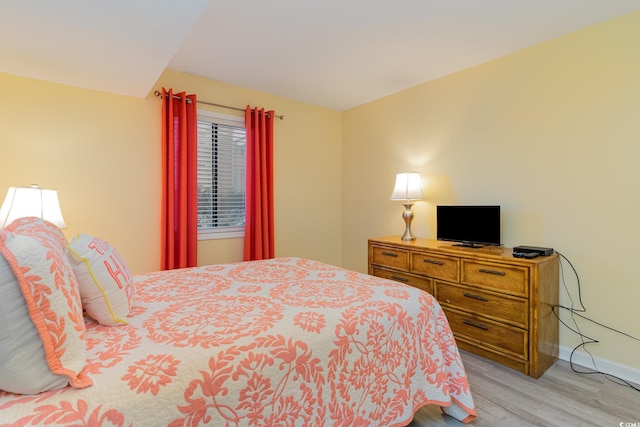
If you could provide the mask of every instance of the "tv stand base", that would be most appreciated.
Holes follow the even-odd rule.
[[[471,243],[463,243],[465,242],[461,243],[454,244],[451,246],[470,248],[482,248],[486,245]]]

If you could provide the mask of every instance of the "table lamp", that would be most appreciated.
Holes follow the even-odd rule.
[[[411,172],[397,173],[394,188],[389,200],[401,200],[405,201],[403,205],[405,209],[402,215],[406,226],[405,231],[401,238],[403,241],[412,241],[416,239],[411,230],[411,224],[413,217],[413,213],[411,209],[414,203],[412,201],[424,199],[421,182],[421,177],[419,173]]]
[[[4,228],[16,219],[24,217],[36,217],[41,218],[50,222],[61,228],[67,228],[62,216],[57,191],[49,189],[43,189],[35,185],[28,187],[10,187],[0,210],[0,228]]]

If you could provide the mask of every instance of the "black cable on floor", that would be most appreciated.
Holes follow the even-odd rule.
[[[580,279],[576,269],[567,257],[556,251],[560,257],[566,261],[572,269],[576,278],[577,282],[579,309],[574,307],[574,301],[566,285],[562,263],[560,261],[560,270],[563,286],[571,302],[571,307],[560,305],[553,306],[552,310],[557,319],[561,323],[571,331],[577,334],[581,338],[581,343],[572,350],[569,359],[570,366],[573,372],[587,375],[598,374],[617,384],[629,387],[636,391],[640,392],[640,389],[631,383],[617,376],[600,371],[597,367],[594,356],[587,350],[586,345],[601,342],[596,339],[584,335],[580,329],[575,316],[577,316],[609,330],[640,342],[640,339],[636,337],[591,319],[582,314],[587,311],[583,303]],[[584,371],[576,369],[573,360],[574,353],[581,347],[590,357],[594,367],[594,371]],[[559,312],[559,308],[569,312],[575,328],[573,328],[560,319]]]

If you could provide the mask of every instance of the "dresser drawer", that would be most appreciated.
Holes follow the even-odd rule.
[[[462,337],[468,341],[473,342],[496,349],[503,353],[509,353],[520,358],[528,360],[527,344],[527,332],[523,330],[473,316],[447,307],[443,307],[454,335]]]
[[[452,257],[435,255],[427,253],[414,253],[411,254],[412,267],[410,271],[417,273],[427,275],[435,279],[439,279],[456,282],[459,282],[459,267],[460,259]]]
[[[474,288],[441,282],[436,282],[436,298],[444,305],[451,306],[475,313],[482,316],[498,321],[502,321],[521,328],[526,328],[528,323],[528,301],[525,299],[500,295]]]
[[[409,269],[409,251],[400,249],[382,247],[374,246],[372,249],[372,263],[382,266],[386,266],[397,269],[408,271]]]
[[[462,283],[477,286],[493,289],[510,294],[524,297],[528,296],[529,269],[526,267],[520,267],[503,264],[484,263],[475,261],[462,260]]]
[[[396,272],[376,267],[373,267],[373,275],[379,277],[385,278],[407,284],[414,287],[421,289],[433,295],[433,287],[432,280],[428,278],[415,276],[413,275]]]

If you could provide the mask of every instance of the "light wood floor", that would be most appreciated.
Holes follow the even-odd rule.
[[[503,427],[526,426],[562,427],[587,426],[612,427],[636,425],[640,427],[640,392],[612,382],[600,375],[583,375],[573,372],[568,362],[560,360],[553,365],[540,379],[536,380],[513,370],[466,352],[461,352],[476,407],[477,417],[469,425],[476,427]],[[438,406],[429,406],[418,410],[410,427],[463,426],[460,422],[443,414]]]

